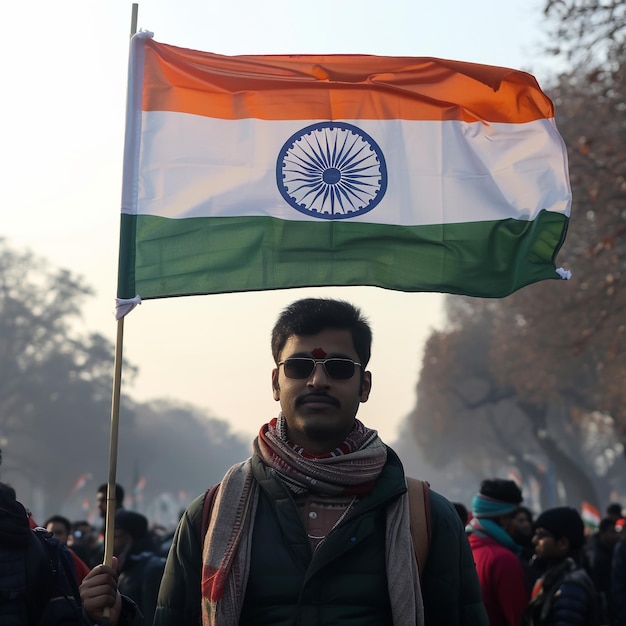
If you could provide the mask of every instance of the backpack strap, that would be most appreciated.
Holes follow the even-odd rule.
[[[204,538],[207,532],[216,496],[220,486],[219,482],[206,490],[203,504],[203,509],[201,531],[200,539],[204,542]]]
[[[410,477],[406,477],[408,491],[411,533],[417,562],[420,584],[422,584],[423,573],[427,559],[431,536],[431,521],[430,508],[429,483]]]

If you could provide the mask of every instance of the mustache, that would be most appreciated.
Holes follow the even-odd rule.
[[[316,392],[312,392],[299,396],[296,400],[296,406],[300,406],[308,400],[323,400],[333,405],[338,408],[340,407],[340,402],[335,398],[329,394]]]

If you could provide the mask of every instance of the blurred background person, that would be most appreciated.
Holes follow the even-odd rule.
[[[533,538],[536,558],[545,564],[545,571],[537,581],[532,591],[530,602],[524,618],[524,626],[592,626],[598,624],[598,614],[595,596],[595,588],[589,576],[581,564],[581,553],[585,541],[584,524],[580,514],[573,507],[556,507],[545,511],[539,515],[535,523],[535,530]]]
[[[514,530],[512,520],[523,499],[521,490],[513,480],[495,478],[482,481],[479,492],[474,496],[472,503],[472,518],[467,527],[470,545],[472,550],[481,586],[485,606],[491,626],[519,626],[528,603],[529,593],[526,574],[521,560],[523,550],[514,540],[512,534]]]
[[[73,562],[76,578],[79,585],[90,570],[90,568],[68,544],[71,530],[71,523],[66,517],[59,515],[53,515],[46,520],[44,527],[47,531],[51,533],[54,538],[64,545],[68,547]]]
[[[72,523],[70,536],[68,540],[68,546],[72,548],[81,559],[91,568],[95,567],[103,562],[103,544],[99,541],[96,529],[86,520],[78,520]]]
[[[139,513],[123,509],[117,512],[115,518],[114,545],[114,554],[118,559],[118,570],[119,574],[118,588],[120,593],[129,597],[136,603],[144,618],[144,623],[148,625],[152,624],[156,606],[159,589],[165,565],[166,558],[155,553],[153,537],[149,530],[148,518]]]

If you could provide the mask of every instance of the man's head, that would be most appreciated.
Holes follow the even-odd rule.
[[[512,535],[514,531],[512,524],[513,517],[523,499],[521,490],[513,480],[496,478],[483,480],[478,493],[472,500],[472,515],[477,518],[487,518],[496,522]]]
[[[63,516],[59,515],[55,515],[47,519],[44,526],[61,544],[67,545],[71,530],[71,522]]]
[[[297,301],[283,310],[273,329],[271,345],[276,367],[272,372],[272,384],[274,399],[279,402],[287,424],[288,438],[312,454],[325,454],[336,448],[352,429],[360,403],[367,401],[371,387],[371,374],[365,370],[370,357],[372,336],[370,327],[357,308],[344,301],[311,298]]]
[[[146,517],[139,513],[123,509],[116,511],[115,520],[114,543],[114,554],[119,557],[123,552],[128,552],[134,544],[141,542],[148,537],[148,521]]]
[[[533,513],[526,507],[520,505],[514,514],[512,521],[515,530],[518,535],[529,538],[532,537],[533,531]]]
[[[612,502],[607,506],[606,511],[606,517],[611,519],[616,522],[618,519],[622,518],[622,505],[617,502]]]
[[[577,510],[571,507],[564,506],[546,510],[538,516],[534,525],[535,531],[532,542],[535,546],[535,553],[538,558],[549,563],[560,561],[578,551],[583,546],[585,539],[583,520]]]
[[[276,364],[280,359],[280,354],[289,338],[293,336],[307,336],[314,335],[326,329],[334,329],[347,330],[351,333],[353,346],[360,362],[365,370],[371,355],[372,332],[368,322],[362,315],[359,309],[346,301],[320,298],[306,298],[294,302],[283,310],[272,330],[271,341],[272,355]]]
[[[618,524],[619,520],[614,520],[608,517],[604,517],[600,522],[598,529],[598,539],[599,543],[609,549],[612,549],[622,538],[622,529]]]
[[[72,523],[70,538],[67,545],[90,548],[97,544],[98,540],[96,532],[93,526],[86,520],[79,520]]]
[[[98,489],[96,499],[101,518],[106,518],[108,485],[107,483],[103,483]],[[125,495],[122,485],[116,484],[115,489],[115,494],[116,510],[123,508],[123,503]]]

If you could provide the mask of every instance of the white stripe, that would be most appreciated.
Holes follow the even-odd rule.
[[[366,132],[378,143],[385,157],[388,173],[388,188],[380,204],[370,211],[350,220],[381,224],[416,225],[469,222],[513,218],[532,220],[542,208],[569,215],[570,193],[565,147],[552,119],[521,124],[445,122],[390,120],[345,120]],[[200,217],[271,216],[288,220],[313,220],[318,219],[296,211],[281,196],[276,181],[276,162],[280,151],[288,138],[316,120],[265,121],[256,119],[220,120],[187,114],[166,112],[144,112],[136,207],[136,213],[174,218]],[[125,201],[122,211],[133,214],[133,203]]]

